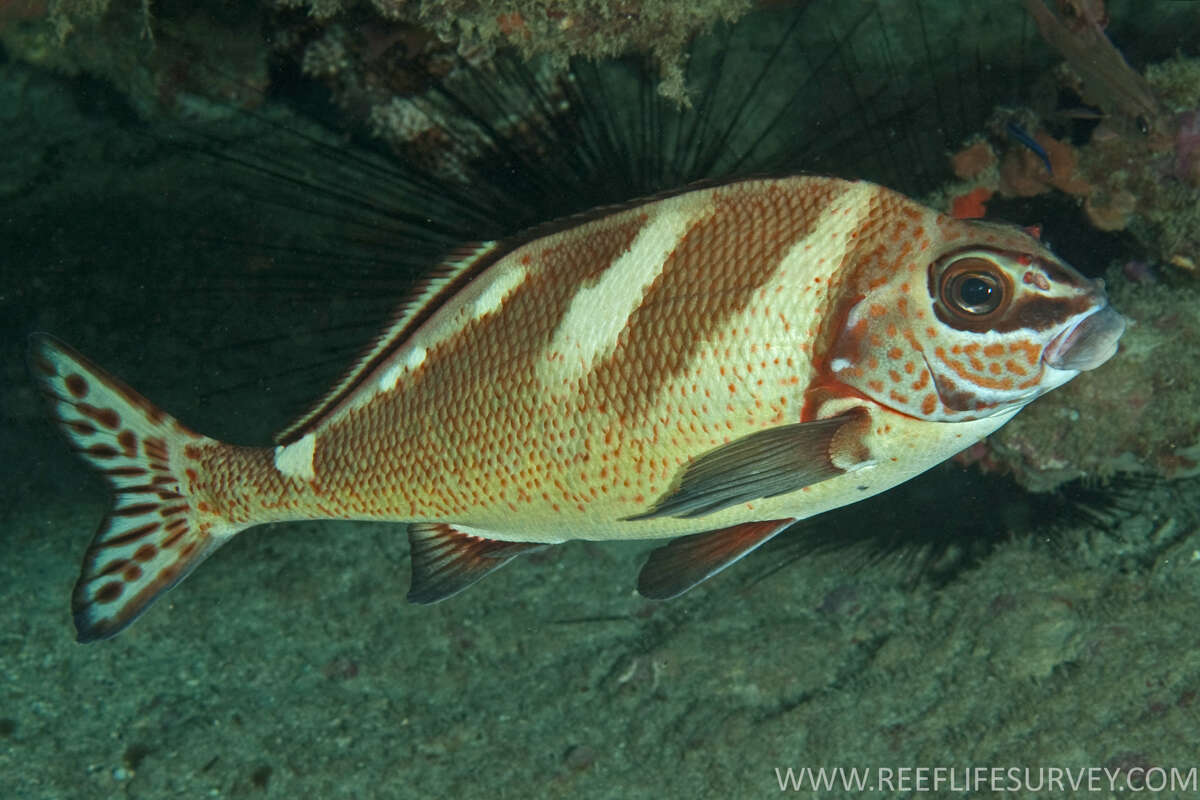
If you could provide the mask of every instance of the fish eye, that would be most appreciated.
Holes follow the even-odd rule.
[[[941,299],[948,308],[971,317],[981,317],[993,313],[1005,303],[1006,284],[998,274],[996,266],[983,258],[971,257],[962,259],[949,265],[943,275],[941,291]]]
[[[990,276],[981,274],[966,273],[958,276],[952,291],[952,296],[961,310],[974,314],[985,314],[995,309],[999,304],[1001,297],[1001,290],[995,279]]]

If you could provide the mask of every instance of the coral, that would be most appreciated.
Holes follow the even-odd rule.
[[[993,196],[994,192],[986,187],[979,186],[961,195],[953,197],[951,204],[951,215],[959,219],[975,219],[985,217],[987,209],[986,205],[988,200]]]
[[[310,43],[305,47],[301,61],[301,68],[304,73],[316,78],[332,78],[349,70],[353,63],[347,49],[345,30],[336,26],[321,38]]]
[[[1167,108],[1175,110],[1200,108],[1200,69],[1194,59],[1177,56],[1157,64],[1151,64],[1146,69],[1146,77],[1153,91]]]
[[[1131,192],[1124,190],[1110,192],[1101,188],[1092,191],[1088,194],[1084,204],[1084,211],[1092,225],[1102,231],[1112,232],[1127,229],[1137,205],[1137,199]]]
[[[978,140],[951,156],[951,165],[956,177],[962,180],[969,180],[977,178],[998,161],[995,152],[986,140]]]
[[[0,44],[14,58],[70,75],[87,74],[106,80],[143,116],[227,114],[229,107],[253,107],[260,103],[267,87],[267,54],[258,29],[255,9],[233,9],[219,15],[192,10],[180,11],[181,15],[166,19],[152,18],[147,0],[61,0],[49,4],[46,15],[30,17],[20,24],[4,25],[0,15]]]
[[[733,21],[754,7],[750,0],[698,0],[689,4],[664,0],[625,0],[619,3],[601,4],[585,0],[495,0],[491,2],[456,0],[370,0],[382,23],[420,26],[432,32],[439,41],[453,43],[460,54],[491,54],[498,46],[513,46],[529,60],[544,54],[561,67],[569,57],[604,58],[634,52],[649,53],[660,66],[660,92],[684,104],[688,101],[683,75],[686,48],[691,39],[720,20]],[[275,7],[307,7],[313,18],[324,24],[338,21],[350,11],[336,0],[275,0]]]
[[[168,30],[170,41],[183,42],[193,51],[189,60],[175,59],[160,72],[185,71],[194,82],[196,71],[187,64],[220,62],[227,77],[244,78],[250,44],[258,60],[297,44],[307,72],[325,79],[356,64],[348,47],[361,47],[367,62],[385,57],[389,71],[402,71],[411,56],[441,51],[462,56],[477,65],[489,59],[498,47],[513,46],[528,60],[544,56],[560,68],[573,56],[597,59],[637,52],[648,54],[659,65],[660,92],[686,106],[689,100],[683,69],[690,40],[720,20],[733,21],[754,7],[751,0],[701,0],[687,4],[663,0],[628,0],[610,5],[584,0],[419,0],[371,0],[369,7],[335,0],[274,0],[230,6],[205,16],[200,7],[154,7],[149,0],[24,0],[0,6],[0,43],[19,59],[73,73],[85,72],[109,79],[146,112],[154,106],[150,84],[171,83],[170,75],[150,74],[160,70],[143,64]],[[242,61],[227,64],[222,50],[231,40]],[[416,49],[400,46],[421,39],[426,42]],[[209,24],[207,35],[187,26]],[[263,8],[275,14],[263,27]],[[344,30],[353,30],[358,41],[345,40]],[[32,28],[8,23],[34,19]],[[211,49],[221,54],[208,61],[203,54]],[[254,74],[247,82],[258,86],[262,76]],[[223,24],[219,19],[238,17],[236,24]],[[343,30],[342,49],[335,36]]]

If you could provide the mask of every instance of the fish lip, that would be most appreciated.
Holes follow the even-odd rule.
[[[1126,327],[1126,319],[1106,303],[1054,338],[1044,351],[1043,360],[1047,366],[1058,370],[1081,371],[1094,369],[1104,363],[1116,353],[1119,340]]]

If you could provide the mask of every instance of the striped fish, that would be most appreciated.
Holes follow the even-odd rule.
[[[116,634],[234,534],[264,522],[336,518],[409,522],[413,574],[409,600],[425,604],[449,597],[523,552],[572,539],[673,539],[652,553],[639,578],[639,591],[652,599],[675,596],[735,561],[797,520],[854,502],[906,481],[997,429],[1028,402],[1113,356],[1125,325],[1097,281],[1085,279],[1021,228],[949,218],[879,185],[819,177],[789,177],[696,189],[559,224],[514,241],[466,248],[439,268],[392,324],[316,408],[281,434],[275,447],[241,447],[196,434],[68,346],[44,334],[32,337],[31,368],[72,446],[108,480],[116,497],[85,558],[71,604],[81,642]]]

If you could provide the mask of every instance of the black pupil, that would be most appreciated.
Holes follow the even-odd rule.
[[[978,277],[968,277],[960,284],[960,298],[967,307],[976,307],[987,306],[996,290],[993,284]]]

